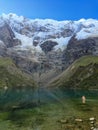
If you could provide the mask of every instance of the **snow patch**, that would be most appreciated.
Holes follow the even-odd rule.
[[[76,38],[79,40],[88,38],[89,37],[98,37],[98,27],[91,27],[93,28],[84,29],[84,28],[79,32],[76,34]]]
[[[33,41],[32,38],[30,38],[24,35],[18,34],[20,33],[15,32],[15,34],[16,38],[20,40],[22,44],[21,46],[22,48],[26,48],[28,46],[32,46]]]
[[[54,40],[52,40],[58,43],[59,44],[55,46],[54,49],[56,50],[61,49],[63,51],[66,47],[68,43],[71,38],[72,37],[65,37],[67,38],[60,37],[62,38],[57,38]]]
[[[36,51],[41,52],[42,51],[39,45],[37,47],[33,46],[33,38],[28,37],[24,35],[18,34],[20,33],[15,32],[15,34],[16,38],[20,40],[22,44],[19,46],[17,47],[23,50],[26,50],[31,49],[33,53],[34,52]]]
[[[13,19],[14,21],[23,22],[24,18],[23,16],[19,16],[13,13],[5,14],[4,12],[2,15],[2,18],[6,19],[10,19],[8,20]]]
[[[45,26],[51,26],[51,25],[55,27],[61,27],[66,24],[70,22],[71,21],[59,21],[51,19],[33,19],[35,20],[30,20],[30,23],[34,23],[38,25]]]

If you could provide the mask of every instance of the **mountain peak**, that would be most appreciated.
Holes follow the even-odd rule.
[[[9,19],[7,20],[14,19],[12,20],[23,22],[24,18],[23,16],[19,16],[13,13],[6,14],[4,13],[0,16],[4,19]]]
[[[22,15],[18,16],[17,14],[13,13],[6,14],[4,13],[0,16],[5,19],[10,19],[8,20],[13,19],[14,20],[23,22],[24,19],[28,19],[29,21],[36,22],[43,24],[44,22],[44,24],[49,23],[55,25],[57,22],[57,24],[61,24],[74,23],[74,22],[77,23],[81,23],[90,22],[94,22],[98,20],[95,19],[91,19],[93,18],[86,19],[82,18],[79,20],[74,20],[76,21],[70,20],[64,20],[60,21],[52,19],[47,19],[49,18],[45,19],[42,19],[38,18],[34,19],[26,18],[23,16]]]

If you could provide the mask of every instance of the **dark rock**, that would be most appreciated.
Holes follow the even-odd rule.
[[[6,56],[7,48],[3,42],[4,41],[0,41],[0,56]]]
[[[53,50],[53,49],[57,44],[58,46],[58,43],[50,40],[48,40],[46,41],[40,45],[40,46],[45,53],[46,53]]]
[[[67,66],[72,63],[77,59],[83,56],[88,55],[94,55],[96,51],[97,46],[98,38],[89,38],[81,40],[77,40],[74,35],[69,42],[69,44],[68,44],[66,49],[64,50],[62,60],[64,64],[65,61],[66,66]]]
[[[11,47],[21,44],[21,42],[17,39],[16,39],[14,34],[10,26],[6,23],[1,27],[0,28],[0,40],[4,42],[4,44],[8,47],[6,48]]]
[[[40,37],[36,36],[37,37],[34,37],[33,41],[33,45],[36,46],[38,45],[40,41]]]
[[[72,35],[73,33],[73,31],[69,29],[66,29],[61,32],[61,36],[66,37],[68,37]]]
[[[39,62],[36,62],[26,57],[25,57],[14,55],[12,58],[17,66],[23,70],[24,71],[30,74],[34,72],[37,72],[39,64],[37,63]]]

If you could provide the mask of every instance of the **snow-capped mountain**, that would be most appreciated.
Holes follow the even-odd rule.
[[[44,49],[40,46],[48,40],[51,42],[56,42],[57,44],[53,46],[54,47],[49,50],[55,49],[59,49],[57,48],[64,49],[73,35],[75,35],[76,39],[80,40],[81,39],[85,39],[89,37],[97,37],[98,35],[98,21],[93,19],[87,19],[89,20],[82,19],[78,21],[59,21],[48,19],[42,20],[44,19],[36,19],[34,20],[25,18],[22,16],[18,16],[15,14],[11,14],[5,15],[7,14],[2,14],[2,16],[0,16],[0,26],[3,26],[5,22],[6,23],[10,26],[13,31],[15,35],[15,38],[19,39],[21,41],[21,45],[19,46],[18,47],[22,49],[26,49],[26,48],[30,47],[35,50],[40,51]]]
[[[36,71],[36,66],[37,66],[39,62],[44,62],[44,66],[47,66],[51,68],[50,65],[53,68],[62,66],[62,59],[66,60],[65,56],[66,57],[70,54],[72,54],[71,57],[74,52],[75,56],[77,52],[77,49],[79,54],[81,53],[78,51],[82,49],[76,47],[76,43],[80,45],[80,43],[83,43],[82,46],[86,46],[89,45],[92,47],[91,41],[84,45],[84,41],[87,39],[93,39],[98,37],[98,20],[92,19],[81,19],[77,21],[67,21],[69,20],[63,21],[58,21],[50,19],[28,19],[22,16],[18,16],[15,14],[9,13],[11,14],[2,14],[0,17],[0,50],[3,50],[1,54],[0,55],[4,55],[3,56],[7,55],[13,58],[19,66],[26,69],[30,68],[30,71],[32,71],[32,65],[33,63],[33,67]],[[25,63],[29,62],[29,68]],[[89,54],[88,53],[86,48],[85,53]],[[72,48],[70,49],[69,49],[70,44]],[[67,56],[66,55],[66,50],[68,50],[67,52]],[[4,46],[1,48],[2,44]],[[94,41],[97,43],[96,40]],[[95,45],[98,46],[97,44]]]

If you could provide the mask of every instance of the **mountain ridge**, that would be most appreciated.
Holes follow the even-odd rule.
[[[16,39],[20,40],[21,42],[20,46],[16,46],[18,50],[19,49],[27,49],[27,47],[32,47],[32,52],[33,50],[34,52],[33,48],[34,49],[37,51],[43,52],[42,51],[41,45],[46,42],[44,41],[50,40],[54,42],[57,42],[56,46],[51,49],[62,49],[66,48],[67,45],[69,41],[72,37],[73,35],[77,35],[74,37],[78,40],[85,39],[89,37],[94,37],[98,36],[97,34],[98,30],[98,20],[94,19],[81,19],[77,21],[69,21],[71,20],[60,21],[49,19],[29,19],[22,17],[24,16],[19,16],[15,14],[11,13],[9,14],[2,14],[0,17],[0,21],[1,25],[0,26],[4,26],[5,23],[7,23],[11,28],[14,34]],[[22,40],[25,39],[25,42]]]
[[[81,19],[77,21],[59,21],[48,19],[36,19],[34,20],[25,18],[22,16],[17,16],[16,14],[11,14],[13,13],[6,15],[7,14],[3,14],[0,18],[3,19],[0,21],[4,21],[3,20],[9,24],[14,32],[15,34],[16,32],[26,36],[29,38],[30,36],[32,39],[32,45],[35,42],[40,43],[46,40],[47,39],[55,40],[55,41],[59,42],[58,39],[62,37],[66,38],[67,37],[73,36],[72,32],[69,31],[73,31],[74,35],[75,34],[78,32],[81,34],[77,34],[76,38],[79,40],[80,39],[86,38],[92,35],[94,35],[92,32],[90,35],[90,31],[92,31],[96,33],[96,30],[98,33],[98,29],[94,30],[93,31],[93,27],[95,29],[94,25],[95,26],[98,28],[98,21],[94,19]],[[61,42],[66,42],[66,39],[65,39]],[[85,33],[84,36],[80,35],[84,33]],[[16,35],[16,37],[19,37],[17,34]],[[39,41],[40,36],[42,39],[42,40],[40,39]],[[62,33],[66,32],[66,34],[64,34]],[[60,32],[61,34],[59,34]],[[53,37],[54,35],[54,39]],[[37,48],[36,46],[35,48]],[[82,28],[84,29],[81,29]],[[68,34],[69,33],[71,34]],[[20,39],[21,41],[21,38]],[[67,43],[68,45],[68,42]],[[31,47],[31,44],[30,45]],[[66,44],[65,45],[66,47]]]
[[[98,56],[94,56],[90,55],[89,56],[85,56],[80,58],[77,60],[72,64],[61,74],[57,77],[52,80],[47,86],[48,88],[52,88],[56,87],[68,89],[98,89],[98,82],[97,84],[98,77],[97,79],[98,75]]]
[[[11,58],[7,57],[0,57],[0,89],[6,89],[4,90],[9,89],[17,89],[15,88],[19,89],[23,89],[29,87],[33,89],[36,87],[36,84],[32,78],[32,76],[28,75],[29,74],[23,72],[16,66]]]

